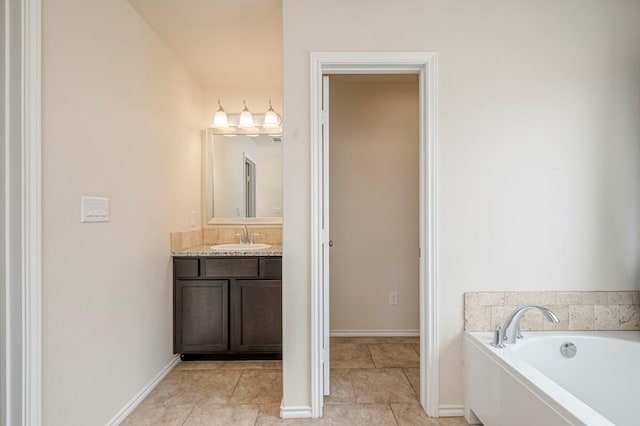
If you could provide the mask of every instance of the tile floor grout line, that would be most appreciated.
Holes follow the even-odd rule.
[[[366,344],[367,349],[369,353],[369,355],[374,365],[374,368],[379,368],[373,356],[373,354],[370,347],[370,344]]]
[[[411,344],[411,346],[414,351],[415,352],[419,355],[417,356],[420,356],[420,351],[415,349],[415,345],[414,347],[415,344]]]
[[[235,385],[229,397],[229,401],[230,403],[237,388],[243,375],[244,375],[245,369],[241,369],[241,373],[237,380]]]
[[[258,422],[258,420],[260,416],[261,409],[259,404],[257,404],[257,409],[256,418],[253,424],[255,425],[253,426],[257,426]]]
[[[352,374],[352,369],[348,369],[347,375],[348,375],[350,381],[351,387],[354,397],[354,402],[357,403],[358,399]]]
[[[404,376],[407,380],[409,384],[410,387],[416,395],[419,402],[419,395],[414,388],[412,383],[407,374],[404,367],[402,367],[401,370]]]
[[[355,389],[354,383],[353,382],[353,378],[351,373],[353,369],[347,368],[346,371],[346,376],[348,376],[349,384],[350,384],[351,392],[352,393],[354,398],[352,403],[356,403],[357,405],[357,395]],[[337,402],[333,404],[348,404],[352,402],[350,402]],[[327,405],[331,405],[331,402],[330,404]]]
[[[391,402],[389,402],[388,405],[393,417],[396,424],[397,425],[399,425],[399,421],[398,420],[391,404]]]
[[[193,412],[197,403],[194,403],[191,408],[189,412],[182,423],[181,422],[181,426],[184,426],[189,418]]]

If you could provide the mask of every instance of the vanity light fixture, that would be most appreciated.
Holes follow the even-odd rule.
[[[266,128],[275,128],[279,127],[280,123],[278,122],[280,121],[278,116],[274,110],[271,103],[271,100],[269,100],[269,108],[265,114],[264,118],[263,127]]]
[[[282,118],[274,109],[270,99],[268,104],[269,108],[265,113],[253,113],[249,111],[245,100],[243,100],[243,110],[239,113],[227,113],[222,106],[218,98],[218,109],[214,116],[211,126],[214,130],[214,134],[227,136],[236,135],[259,135],[263,134],[274,135],[281,135],[282,131]]]
[[[218,104],[219,108],[214,117],[212,127],[224,129],[226,129],[229,127],[227,114],[226,113],[221,105],[219,98],[218,100]]]
[[[254,126],[253,118],[251,113],[247,108],[245,100],[243,100],[243,103],[244,107],[240,115],[238,126],[239,129],[253,128]]]

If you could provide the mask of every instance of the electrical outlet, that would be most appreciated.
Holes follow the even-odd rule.
[[[397,305],[398,303],[398,292],[395,290],[393,290],[389,292],[389,304],[392,305]]]
[[[196,212],[194,211],[192,211],[190,217],[190,223],[191,227],[194,227],[196,224]]]

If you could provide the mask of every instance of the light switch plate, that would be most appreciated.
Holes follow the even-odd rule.
[[[82,196],[81,199],[81,222],[109,222],[109,198]]]

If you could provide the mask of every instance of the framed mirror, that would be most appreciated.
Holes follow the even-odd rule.
[[[219,135],[212,129],[207,129],[203,152],[204,161],[203,176],[203,205],[205,224],[235,224],[239,223],[282,224],[282,136],[266,135]]]

